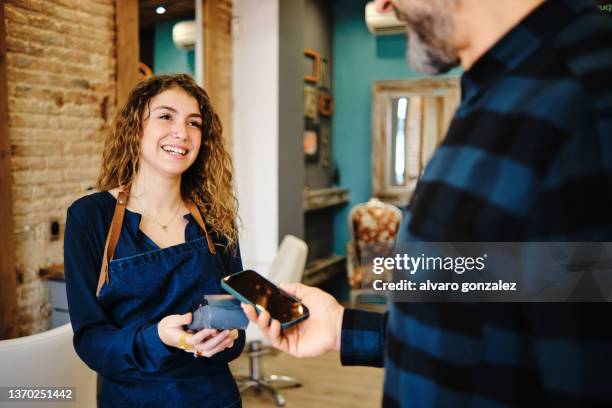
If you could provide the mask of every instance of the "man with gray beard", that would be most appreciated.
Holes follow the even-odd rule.
[[[379,11],[386,12],[392,7],[398,19],[406,22],[406,33],[408,44],[406,51],[407,62],[414,71],[426,74],[436,74],[445,73],[459,64],[459,59],[455,50],[450,44],[450,40],[453,36],[455,24],[452,12],[452,7],[456,6],[458,0],[435,0],[428,2],[421,2],[417,1],[412,4],[406,4],[404,8],[410,11],[410,15],[389,1],[377,4]]]
[[[612,45],[612,22],[588,0],[376,0],[379,11],[393,10],[407,25],[409,64],[416,70],[430,74],[443,73],[460,63],[465,72],[461,78],[462,100],[445,138],[427,165],[411,202],[400,235],[401,241],[442,242],[612,241]],[[310,309],[310,318],[285,331],[265,310],[257,316],[253,308],[244,304],[244,310],[276,347],[298,357],[316,356],[331,350],[340,350],[342,364],[385,367],[384,407],[478,406],[565,406],[612,405],[608,371],[612,365],[612,327],[607,320],[612,311],[608,303],[392,303],[384,314],[345,309],[322,290],[298,284],[280,286],[301,300]]]

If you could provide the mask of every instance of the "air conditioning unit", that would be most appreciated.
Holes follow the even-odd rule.
[[[194,49],[196,42],[197,30],[196,21],[184,21],[177,23],[173,26],[172,33],[173,42],[178,49],[185,50],[190,50]]]
[[[406,23],[398,20],[394,12],[392,11],[384,13],[380,13],[376,11],[375,3],[373,1],[367,3],[365,9],[365,19],[368,30],[375,35],[384,35],[399,34],[405,32]]]

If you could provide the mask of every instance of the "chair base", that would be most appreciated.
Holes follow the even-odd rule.
[[[236,378],[240,393],[243,394],[252,389],[258,395],[264,392],[270,395],[274,398],[276,405],[280,407],[285,406],[286,402],[283,396],[279,392],[276,387],[280,386],[289,387],[300,387],[301,383],[296,379],[291,377],[279,375],[271,375],[266,377],[262,380],[257,380],[247,377],[236,377]]]
[[[262,346],[261,341],[252,341],[247,346],[246,352],[249,358],[250,368],[249,376],[234,376],[241,394],[243,394],[249,390],[254,390],[257,396],[264,392],[270,395],[274,398],[276,405],[280,407],[284,406],[286,402],[284,398],[278,391],[277,387],[288,388],[296,388],[302,385],[298,379],[289,376],[279,375],[275,375],[261,376],[261,369],[259,357],[270,353],[269,349]]]

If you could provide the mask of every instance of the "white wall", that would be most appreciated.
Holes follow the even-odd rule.
[[[278,221],[279,217],[278,202],[278,151],[279,129],[278,85],[279,9],[278,0],[234,0],[234,41],[233,86],[234,109],[233,118],[234,140],[234,157],[239,205],[239,213],[242,222],[241,239],[241,247],[244,266],[265,273],[276,254],[278,242]]]

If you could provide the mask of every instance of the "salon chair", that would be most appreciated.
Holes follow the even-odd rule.
[[[75,353],[72,342],[73,332],[70,323],[64,325],[42,333],[19,338],[0,341],[0,385],[7,387],[25,388],[30,387],[62,387],[74,387],[76,398],[71,401],[44,402],[41,406],[66,407],[76,408],[81,407],[96,407],[96,373],[86,366]],[[26,406],[35,406],[40,405],[40,401],[27,403],[22,401],[13,403],[3,402],[0,406],[22,408]]]
[[[400,209],[390,204],[383,202],[376,198],[371,198],[368,202],[355,205],[350,211],[348,217],[348,223],[351,239],[347,246],[347,274],[350,291],[350,305],[354,308],[359,302],[359,298],[368,296],[375,303],[386,303],[386,297],[381,296],[379,292],[372,289],[365,289],[370,287],[374,279],[380,279],[382,276],[374,276],[371,272],[372,267],[368,263],[373,257],[384,256],[394,256],[396,239],[402,219],[402,214]],[[385,271],[384,280],[389,281],[389,271]]]
[[[302,385],[298,379],[283,375],[264,375],[262,371],[260,357],[273,353],[273,349],[269,345],[257,327],[251,323],[246,330],[246,347],[245,352],[249,359],[249,374],[245,376],[235,376],[241,394],[251,389],[260,394],[264,392],[270,394],[275,400],[277,406],[285,406],[285,398],[278,392],[277,387],[298,387]],[[269,280],[275,283],[288,282],[301,282],[308,252],[307,244],[295,236],[287,235],[283,240],[276,256],[266,276]]]

